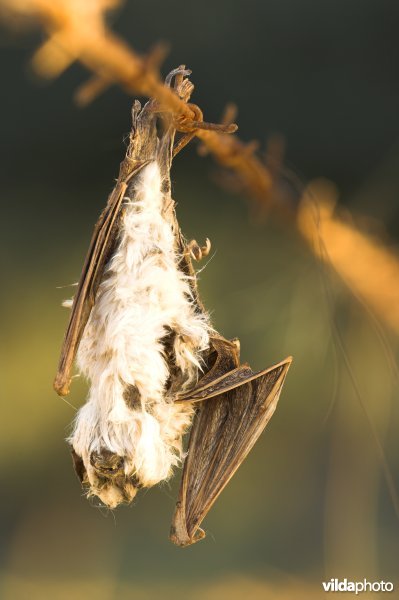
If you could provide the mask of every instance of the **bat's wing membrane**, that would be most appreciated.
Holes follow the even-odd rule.
[[[145,161],[136,165],[125,179],[119,181],[110,196],[107,204],[95,226],[87,255],[84,264],[71,310],[70,318],[63,343],[57,373],[54,382],[54,389],[60,396],[68,395],[71,376],[71,372],[77,349],[94,304],[96,293],[104,271],[105,266],[113,249],[117,233],[117,225],[124,196],[131,178],[139,172],[149,161]]]
[[[236,374],[243,374],[245,369],[249,369],[248,378],[232,388],[229,378],[234,372],[229,373],[216,384],[219,390],[223,388],[223,379],[226,386],[223,392],[216,395],[210,390],[209,401],[201,403],[192,427],[187,456],[184,467],[180,491],[171,529],[171,540],[178,545],[184,546],[194,543],[206,535],[199,525],[217,498],[248,454],[272,416],[275,410],[286,374],[291,363],[291,357],[265,371],[254,373],[246,366],[235,368]]]

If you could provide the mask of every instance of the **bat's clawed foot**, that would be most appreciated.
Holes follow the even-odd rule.
[[[197,261],[201,260],[208,255],[211,249],[211,243],[209,239],[210,238],[206,238],[205,245],[200,247],[196,240],[191,240],[187,245],[187,251],[191,258]]]

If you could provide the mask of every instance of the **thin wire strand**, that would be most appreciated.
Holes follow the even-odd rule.
[[[399,521],[399,498],[392,472],[385,454],[378,432],[372,419],[369,414],[362,397],[357,380],[352,368],[343,338],[336,320],[333,309],[334,301],[324,270],[320,267],[319,272],[328,303],[331,316],[331,324],[334,336],[341,353],[345,367],[351,382],[355,395],[362,410],[372,435],[377,451],[392,504],[396,517]],[[308,192],[312,199],[312,203],[315,211],[314,216],[315,223],[318,236],[319,249],[326,264],[332,266],[320,229],[320,218],[318,212],[318,206],[316,201],[312,194]]]

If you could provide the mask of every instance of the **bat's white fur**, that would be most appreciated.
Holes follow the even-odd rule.
[[[157,162],[152,162],[138,175],[132,200],[126,199],[117,250],[110,261],[98,290],[95,303],[79,347],[78,358],[79,369],[90,381],[90,390],[87,403],[79,410],[70,440],[76,453],[83,459],[92,491],[111,507],[116,506],[122,499],[120,490],[114,486],[101,489],[90,461],[91,453],[106,449],[124,458],[124,470],[127,477],[135,473],[142,485],[149,486],[169,477],[172,469],[181,459],[183,434],[190,423],[193,410],[191,405],[176,404],[164,393],[169,374],[162,340],[170,330],[176,333],[174,345],[174,360],[183,373],[186,387],[196,383],[200,367],[200,353],[208,347],[210,330],[207,315],[196,313],[188,278],[177,266],[178,260],[172,228],[163,211],[166,201],[171,201],[161,193],[161,176]],[[141,407],[129,408],[123,396],[128,386],[136,386],[141,396]],[[127,484],[125,492],[131,500],[135,493],[134,486]]]

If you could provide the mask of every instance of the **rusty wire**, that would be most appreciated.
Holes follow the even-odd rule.
[[[399,333],[399,287],[398,283],[399,263],[397,255],[351,225],[345,224],[340,216],[323,210],[323,198],[320,205],[319,216],[315,221],[307,197],[296,207],[279,201],[275,186],[282,162],[282,140],[271,140],[269,160],[261,160],[257,154],[257,142],[243,143],[234,133],[237,127],[234,123],[235,111],[230,105],[220,125],[204,122],[201,108],[187,102],[193,87],[188,81],[187,97],[177,95],[161,79],[159,69],[165,54],[164,47],[158,46],[145,56],[140,56],[127,44],[107,27],[105,16],[107,11],[116,8],[121,0],[0,0],[0,17],[11,19],[14,24],[29,18],[41,24],[48,38],[33,56],[32,63],[37,73],[44,77],[53,78],[59,75],[74,61],[80,61],[94,75],[76,92],[75,99],[79,105],[86,105],[111,85],[118,84],[128,93],[155,98],[162,109],[170,111],[174,117],[177,129],[184,134],[175,149],[176,154],[195,136],[201,141],[200,153],[210,152],[218,163],[234,174],[234,184],[246,192],[263,215],[271,209],[298,230],[318,258],[322,258],[312,240],[321,234],[327,247],[330,262],[349,287],[367,303],[390,328]],[[360,267],[367,255],[367,269]],[[317,205],[319,198],[313,193],[313,204]]]
[[[226,122],[219,125],[204,122],[201,110],[178,97],[162,80],[159,73],[159,67],[164,55],[163,48],[158,46],[147,56],[142,57],[106,27],[105,13],[119,4],[119,0],[56,0],[3,0],[3,9],[8,8],[10,13],[35,18],[44,28],[49,37],[33,56],[32,64],[37,73],[44,77],[51,78],[58,76],[76,59],[94,73],[93,77],[77,91],[75,98],[80,105],[86,105],[111,84],[117,83],[129,93],[155,98],[163,108],[168,110],[174,115],[178,129],[200,139],[221,166],[234,169],[254,197],[262,201],[263,205],[271,202],[272,175],[255,153],[253,145],[247,145],[232,134],[238,128],[234,123]]]

